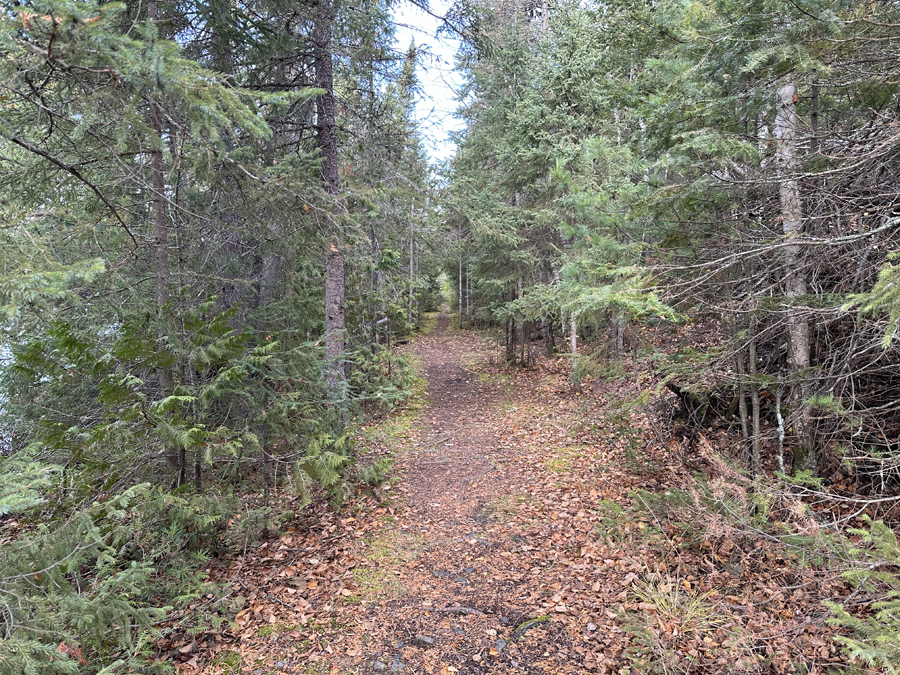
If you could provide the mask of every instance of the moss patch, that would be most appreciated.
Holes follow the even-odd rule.
[[[374,563],[374,566],[359,566],[352,571],[359,592],[339,599],[344,604],[358,604],[364,601],[369,602],[379,597],[386,596],[399,595],[404,592],[404,586],[397,572],[416,559],[425,546],[425,541],[421,536],[403,531],[389,530],[368,542],[364,557]]]
[[[570,470],[571,465],[574,460],[582,456],[585,446],[581,445],[575,445],[571,446],[563,446],[554,451],[554,455],[545,461],[545,465],[549,472],[564,473]]]

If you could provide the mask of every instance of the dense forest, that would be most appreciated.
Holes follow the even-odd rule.
[[[441,17],[441,31],[459,41],[458,131],[454,158],[440,166],[429,160],[416,104],[423,95],[421,49],[396,47],[396,1],[16,0],[0,14],[0,310],[0,674],[167,672],[156,646],[174,614],[227,594],[203,576],[210,560],[281,531],[287,514],[274,507],[273,491],[296,495],[295,508],[337,512],[391,480],[393,457],[365,452],[363,429],[404,409],[418,387],[414,357],[403,348],[445,303],[458,331],[472,329],[501,345],[500,372],[518,373],[561,361],[572,394],[603,398],[605,385],[635,377],[643,393],[632,402],[689,456],[710,443],[732,470],[756,529],[804,551],[828,551],[865,605],[822,604],[827,620],[840,627],[847,667],[899,673],[900,551],[895,534],[900,496],[900,265],[900,5],[876,0],[687,0],[588,2],[561,0],[461,0],[448,9],[413,3]],[[774,504],[803,512],[820,534],[792,530]],[[633,659],[631,672],[726,672],[712,668],[654,670]],[[209,620],[215,630],[235,619],[224,610]]]

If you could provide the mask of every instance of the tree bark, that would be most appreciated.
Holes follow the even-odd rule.
[[[462,329],[463,323],[463,307],[464,303],[463,294],[463,274],[462,253],[460,249],[458,265],[458,272],[459,276],[458,283],[458,327]]]
[[[785,293],[788,305],[787,316],[787,327],[789,338],[789,368],[794,381],[793,396],[796,413],[795,432],[797,439],[794,457],[794,470],[815,469],[817,464],[810,413],[805,401],[808,391],[805,372],[810,367],[810,343],[809,326],[805,316],[796,306],[797,299],[807,293],[806,275],[801,257],[801,248],[799,244],[790,244],[784,248],[785,276]],[[798,238],[803,222],[803,212],[796,172],[797,165],[796,144],[798,121],[796,110],[797,96],[792,82],[779,89],[776,122],[776,136],[777,146],[776,159],[779,182],[779,192],[784,236],[789,242]]]
[[[317,141],[322,156],[321,175],[325,191],[332,199],[331,209],[332,217],[330,232],[325,244],[325,377],[328,396],[331,403],[342,404],[345,397],[346,377],[343,360],[345,332],[345,265],[343,249],[342,218],[346,208],[340,196],[336,116],[334,93],[332,48],[332,26],[335,8],[330,0],[321,0],[315,7],[312,37],[316,86],[324,91],[317,99]]]
[[[761,443],[761,416],[759,383],[757,379],[757,361],[756,338],[755,324],[752,329],[753,333],[748,347],[749,365],[749,371],[751,375],[752,430],[750,460],[750,472],[753,477],[759,476],[762,470],[760,449]]]
[[[574,392],[581,393],[581,388],[580,381],[578,374],[577,358],[578,354],[577,349],[577,323],[574,311],[570,317],[570,349],[572,364],[572,380]]]
[[[519,364],[522,368],[526,367],[525,358],[525,344],[527,337],[525,330],[525,322],[523,317],[520,314],[517,318],[517,340],[519,344],[521,352],[521,356],[519,360]],[[523,280],[520,276],[517,282],[516,298],[520,301],[523,297]],[[514,352],[513,356],[514,366],[516,357]]]
[[[414,205],[410,205],[410,237],[409,260],[409,285],[408,308],[408,325],[412,330],[414,316],[413,312],[414,296],[414,286],[415,266],[414,268],[415,240]]]
[[[154,245],[156,272],[156,301],[160,311],[169,299],[168,226],[166,217],[165,173],[162,146],[150,150],[150,162],[153,218],[154,224]],[[159,106],[154,100],[150,102],[150,124],[155,136],[154,142],[162,143],[162,121]],[[158,8],[156,0],[150,0],[148,7],[148,18],[154,22],[158,16]]]

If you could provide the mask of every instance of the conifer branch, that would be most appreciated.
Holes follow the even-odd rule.
[[[140,246],[136,238],[123,220],[114,206],[103,193],[96,184],[91,181],[76,167],[66,163],[48,153],[16,136],[11,136],[10,139],[15,144],[32,153],[42,157],[56,166],[62,169],[86,185],[102,202],[107,207],[118,222],[131,239],[134,245],[134,250],[137,250]]]

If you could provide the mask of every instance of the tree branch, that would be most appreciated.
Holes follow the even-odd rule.
[[[120,216],[118,211],[102,192],[99,187],[82,174],[78,168],[62,161],[37,147],[32,145],[16,136],[12,136],[10,140],[24,149],[45,159],[70,174],[90,188],[109,210],[134,243],[135,250],[139,248],[139,244],[134,235]]]

